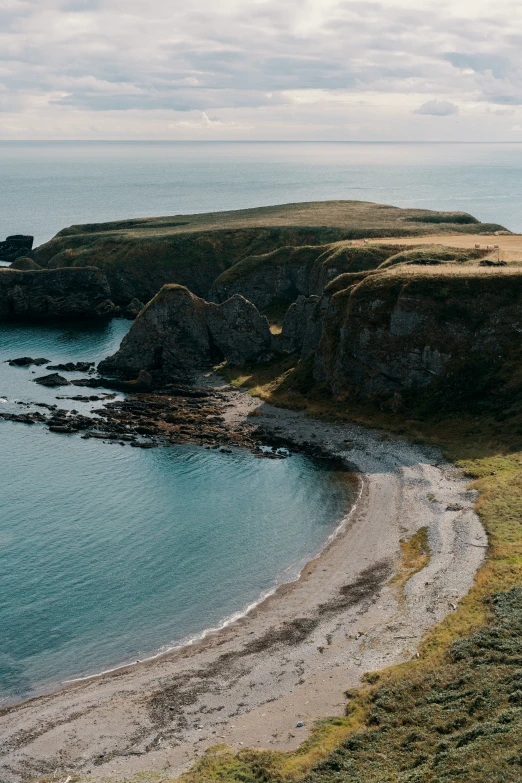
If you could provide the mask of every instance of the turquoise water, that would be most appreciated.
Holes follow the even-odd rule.
[[[260,460],[239,449],[228,455],[192,446],[158,448],[148,451],[50,433],[43,427],[0,422],[0,704],[48,689],[55,683],[142,658],[198,634],[240,611],[279,582],[293,577],[305,561],[320,548],[351,504],[352,492],[345,478],[297,454],[284,461]],[[97,360],[115,349],[129,322],[116,321],[99,327],[81,325],[33,327],[0,325],[0,360],[22,355],[41,356],[57,361]],[[12,368],[2,362],[0,368],[1,409],[17,409],[16,400],[56,402],[56,395],[78,392],[45,389],[31,382],[32,369]],[[81,408],[79,403],[58,399],[59,406]]]
[[[447,210],[464,209],[484,221],[500,223],[515,231],[522,231],[522,144],[367,144],[347,143],[131,142],[0,142],[0,238],[11,233],[35,234],[37,244],[46,241],[60,229],[71,224],[156,215],[164,215],[244,208],[298,201],[337,199],[359,199],[404,206]]]

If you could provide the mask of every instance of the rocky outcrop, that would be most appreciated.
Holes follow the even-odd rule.
[[[110,289],[105,275],[97,268],[83,268],[30,271],[17,271],[7,268],[0,270],[0,319],[6,319],[25,316],[31,318],[64,317],[95,317],[110,316],[115,309],[110,297]]]
[[[0,243],[0,260],[4,261],[11,262],[21,256],[26,256],[32,249],[34,238],[35,237],[23,235],[12,235],[7,237],[5,241]]]
[[[128,377],[135,377],[144,370],[166,379],[192,379],[198,372],[206,370],[225,358],[232,364],[240,364],[269,358],[271,335],[267,319],[259,313],[253,305],[242,297],[234,297],[221,305],[209,303],[193,294],[185,287],[177,285],[163,286],[159,293],[141,312],[123,341],[117,353],[101,362],[99,366],[100,371],[113,373]]]
[[[477,270],[462,274],[417,272],[413,275],[399,272],[369,276],[359,284],[333,295],[324,319],[324,328],[315,358],[314,378],[326,381],[334,393],[339,394],[351,389],[361,396],[375,395],[400,400],[402,395],[433,389],[436,399],[462,399],[468,394],[479,398],[481,393],[491,395],[494,388],[506,390],[514,371],[507,368],[518,366],[522,328],[522,274],[497,275],[481,273]]]

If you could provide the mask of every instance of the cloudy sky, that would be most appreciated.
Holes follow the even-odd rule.
[[[0,139],[180,139],[503,140],[522,141],[522,6],[518,0],[311,0],[0,0]]]

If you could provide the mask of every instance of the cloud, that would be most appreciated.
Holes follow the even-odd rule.
[[[436,99],[428,101],[415,110],[415,114],[421,114],[441,117],[446,116],[454,115],[459,113],[459,107],[455,104],[449,101]]]
[[[169,129],[178,128],[186,130],[195,130],[218,129],[220,130],[229,128],[240,129],[247,129],[252,126],[239,125],[235,122],[224,122],[217,117],[209,117],[206,112],[202,112],[197,118],[186,120],[179,120],[168,124]]]
[[[513,1],[473,0],[424,0],[421,8],[415,0],[240,0],[194,0],[189,4],[172,0],[66,0],[3,0],[0,12],[0,76],[3,111],[12,111],[12,124],[18,127],[72,127],[72,117],[90,127],[128,128],[131,133],[159,121],[163,132],[193,128],[210,134],[223,132],[223,125],[203,122],[216,112],[229,129],[259,128],[261,135],[281,136],[306,123],[311,137],[321,134],[343,137],[350,127],[371,135],[378,126],[382,135],[417,132],[431,136],[428,118],[460,114],[459,129],[477,128],[475,120],[465,123],[463,118],[488,115],[487,132],[502,134],[500,115],[490,110],[495,106],[522,107],[522,65],[519,54],[522,37],[522,7]],[[450,126],[433,120],[432,129]],[[316,107],[314,115],[305,114],[312,102]],[[182,120],[178,113],[200,113]],[[355,104],[366,107],[353,116]]]

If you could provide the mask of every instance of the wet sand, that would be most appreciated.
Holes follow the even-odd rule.
[[[108,778],[119,781],[147,770],[173,777],[211,745],[224,742],[235,748],[246,746],[289,749],[304,741],[317,718],[344,713],[344,690],[357,685],[365,671],[377,670],[412,657],[424,633],[443,618],[469,590],[487,547],[486,535],[473,509],[474,493],[467,490],[465,478],[434,449],[416,446],[355,425],[327,424],[287,410],[276,409],[238,391],[229,391],[225,417],[232,429],[250,422],[304,445],[313,444],[348,463],[359,472],[360,498],[337,537],[303,570],[298,581],[283,586],[243,618],[198,643],[139,664],[86,680],[0,712],[0,780],[7,783],[51,775],[73,775],[97,781]],[[427,525],[432,556],[427,566],[409,580],[402,595],[390,580],[400,559],[400,541]]]

